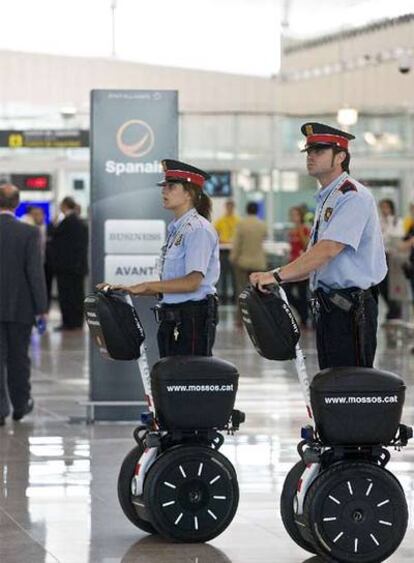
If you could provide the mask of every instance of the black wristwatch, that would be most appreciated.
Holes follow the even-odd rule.
[[[275,268],[277,269],[273,270],[273,276],[278,284],[282,284],[283,282],[283,281],[280,276],[279,273],[281,270],[281,268]]]

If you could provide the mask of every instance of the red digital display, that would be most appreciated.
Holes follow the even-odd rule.
[[[51,175],[42,173],[37,174],[11,174],[10,177],[11,183],[17,186],[19,190],[26,191],[50,191],[52,186]]]
[[[45,190],[49,189],[49,180],[48,176],[27,176],[25,180],[25,188],[30,189],[41,190]]]

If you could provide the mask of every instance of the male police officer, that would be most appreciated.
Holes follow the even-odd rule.
[[[306,137],[307,168],[310,175],[318,179],[321,187],[316,197],[317,205],[309,249],[296,260],[281,268],[268,272],[251,273],[250,282],[266,292],[265,286],[275,281],[279,283],[299,281],[309,277],[313,297],[313,308],[316,320],[318,357],[320,368],[357,365],[372,367],[375,355],[378,310],[377,285],[385,276],[387,270],[384,247],[374,198],[366,188],[349,176],[350,153],[347,146],[354,136],[329,126],[317,123],[305,123],[300,130]]]

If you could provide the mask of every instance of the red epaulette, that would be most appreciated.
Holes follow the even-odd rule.
[[[357,188],[351,181],[347,180],[338,190],[344,194],[350,191],[358,191]]]

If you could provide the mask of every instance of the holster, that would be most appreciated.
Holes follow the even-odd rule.
[[[328,292],[319,289],[315,291],[315,296],[320,308],[323,308],[325,312],[331,312],[332,307],[336,307],[352,315],[353,330],[358,352],[357,365],[366,365],[365,360],[365,314],[364,301],[372,295],[376,299],[375,289],[370,289],[364,290],[357,288],[351,288],[342,290],[332,290]]]
[[[216,294],[212,295],[207,295],[207,314],[206,325],[207,347],[207,355],[210,355],[212,347],[214,342],[213,341],[215,333],[215,328],[218,323],[218,298]]]
[[[204,310],[207,306],[207,321],[214,323],[214,327],[218,322],[218,299],[216,295],[208,295],[206,298],[200,301],[188,301],[174,305],[170,305],[159,303],[152,308],[157,324],[163,321],[167,321],[179,323],[187,316],[191,316],[196,311]]]

